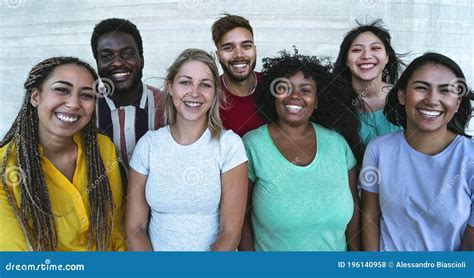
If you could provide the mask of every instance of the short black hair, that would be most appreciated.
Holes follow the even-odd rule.
[[[428,52],[413,60],[407,67],[396,84],[390,91],[387,97],[387,101],[384,110],[384,114],[389,121],[394,124],[406,128],[407,122],[407,117],[405,109],[405,106],[400,104],[398,98],[398,91],[406,91],[407,86],[410,79],[415,71],[425,65],[432,64],[442,65],[450,69],[455,74],[458,81],[463,84],[459,84],[462,91],[459,91],[461,99],[461,102],[458,111],[447,125],[448,130],[464,136],[469,137],[465,132],[467,126],[472,115],[472,109],[469,98],[472,97],[472,91],[467,86],[465,82],[465,76],[458,64],[448,57],[438,53]]]
[[[348,88],[344,83],[339,80],[331,73],[332,65],[329,58],[320,58],[298,54],[298,50],[295,47],[295,54],[291,54],[286,51],[279,51],[280,56],[272,58],[263,58],[263,76],[256,89],[256,99],[258,110],[262,117],[269,122],[275,122],[279,119],[275,106],[275,92],[279,90],[277,81],[283,78],[288,78],[301,71],[305,77],[315,80],[317,88],[318,107],[313,113],[310,120],[327,128],[337,131],[346,139],[358,161],[362,161],[363,154],[362,145],[360,144],[359,129],[360,124],[356,115],[356,107],[352,105],[345,105],[346,102],[351,102],[347,93]]]
[[[139,31],[135,24],[126,19],[114,18],[110,18],[102,21],[96,25],[93,31],[91,38],[91,46],[94,57],[97,62],[98,56],[97,48],[99,38],[103,35],[112,32],[121,32],[126,33],[132,36],[136,42],[139,54],[143,61],[143,45],[141,36]]]

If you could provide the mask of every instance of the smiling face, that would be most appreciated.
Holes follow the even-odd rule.
[[[231,80],[238,81],[242,81],[246,80],[251,76],[256,64],[256,46],[254,45],[252,33],[248,30],[242,27],[238,27],[231,30],[225,34],[217,45],[217,53],[219,61],[225,73]]]
[[[407,116],[407,130],[409,133],[414,131],[431,132],[446,132],[448,124],[458,110],[461,100],[458,95],[456,85],[451,82],[457,77],[452,70],[442,65],[436,64],[427,64],[414,71],[407,85],[406,91],[398,91],[398,97],[400,104],[405,105],[405,109]]]
[[[95,106],[95,96],[92,89],[94,81],[92,74],[84,67],[72,64],[57,66],[43,83],[39,89],[33,89],[30,102],[37,110],[39,121],[39,135],[41,144],[46,144],[49,140],[59,138],[71,138],[76,133],[82,130],[91,119]]]
[[[353,80],[370,81],[381,77],[382,72],[386,65],[389,59],[383,42],[375,35],[371,32],[364,32],[359,35],[352,43],[347,56],[347,64],[351,72]]]
[[[168,91],[171,94],[176,111],[176,121],[179,122],[186,121],[203,123],[207,121],[207,115],[216,97],[216,90],[215,81],[212,72],[206,64],[198,61],[188,61],[182,65],[172,81],[168,86]]]
[[[315,81],[311,78],[305,78],[304,73],[300,71],[288,78],[288,80],[292,89],[290,94],[282,94],[277,96],[275,100],[275,107],[279,118],[278,120],[283,123],[292,126],[299,126],[307,124],[316,107],[318,102],[316,97],[317,89]]]
[[[97,63],[99,76],[108,78],[112,80],[114,84],[114,94],[127,94],[134,90],[138,90],[142,77],[143,61],[139,54],[137,45],[133,37],[129,34],[122,32],[112,32],[102,35],[98,40],[98,45],[97,49],[98,55]]]

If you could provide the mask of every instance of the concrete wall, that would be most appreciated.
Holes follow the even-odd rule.
[[[130,0],[126,1],[110,0],[84,0],[80,1],[64,0],[0,0],[0,109],[0,138],[4,135],[17,113],[23,96],[22,85],[31,67],[42,59],[60,55],[77,56],[95,65],[90,48],[90,36],[93,28],[100,20],[111,17],[127,18],[136,24],[140,30],[144,41],[145,66],[144,78],[156,86],[160,87],[167,68],[181,50],[191,47],[214,50],[210,32],[210,27],[216,18],[224,12],[242,15],[249,19],[253,25],[259,60],[257,70],[261,65],[260,58],[274,55],[281,49],[291,50],[293,45],[297,46],[300,53],[335,57],[344,34],[355,25],[355,19],[364,22],[378,17],[383,18],[392,35],[394,48],[398,52],[409,52],[408,61],[429,50],[443,53],[458,62],[468,77],[467,83],[474,86],[474,5],[472,0],[324,0],[315,1],[305,0],[262,0],[258,1],[236,0]]]

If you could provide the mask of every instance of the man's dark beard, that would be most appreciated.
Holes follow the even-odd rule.
[[[232,72],[224,63],[220,62],[220,64],[224,72],[227,74],[228,78],[232,80],[233,81],[244,81],[248,79],[252,75],[254,70],[256,66],[256,62],[255,62],[252,64],[250,64],[251,69],[247,75],[243,76],[237,76],[232,73]]]

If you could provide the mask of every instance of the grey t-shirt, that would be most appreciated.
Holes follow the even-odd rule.
[[[189,145],[180,145],[172,138],[169,127],[167,126],[154,131],[148,131],[137,143],[130,165],[134,170],[148,177],[145,190],[146,199],[151,210],[151,217],[149,227],[149,235],[154,251],[202,251],[209,250],[212,243],[217,239],[219,231],[219,209],[221,194],[221,174],[248,160],[247,159],[241,138],[230,130],[223,130],[219,139],[213,139],[208,128],[197,141]]]
[[[463,235],[468,224],[474,227],[474,142],[466,137],[459,135],[441,152],[432,156],[421,153],[412,148],[406,141],[403,131],[393,133],[373,139],[369,144],[365,153],[359,182],[362,189],[369,192],[378,193],[381,211],[380,228],[380,251],[456,251],[460,248]]]

